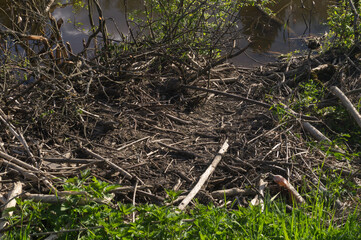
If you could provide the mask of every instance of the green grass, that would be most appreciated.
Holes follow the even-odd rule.
[[[294,206],[292,212],[287,212],[285,203],[281,200],[271,201],[269,198],[265,199],[265,207],[263,212],[259,206],[241,207],[235,210],[211,205],[207,206],[199,204],[183,213],[171,206],[144,205],[135,206],[119,203],[112,207],[110,205],[91,202],[85,205],[80,204],[80,196],[71,196],[65,203],[59,204],[36,203],[28,200],[17,200],[17,207],[10,210],[14,210],[14,216],[9,219],[10,227],[6,233],[4,239],[44,239],[49,235],[35,235],[39,233],[71,229],[79,229],[76,231],[58,234],[59,239],[361,239],[361,214],[356,205],[351,213],[336,211],[333,207],[333,201],[316,191],[307,194],[307,204],[299,207]],[[85,175],[83,179],[73,178],[68,180],[64,190],[86,190],[90,196],[104,199],[111,196],[108,191],[114,187]],[[136,217],[134,223],[131,219],[134,212]],[[337,180],[336,184],[341,182]]]

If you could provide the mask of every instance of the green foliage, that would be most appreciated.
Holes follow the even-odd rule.
[[[291,116],[290,112],[287,110],[285,105],[281,103],[277,103],[279,104],[274,104],[271,108],[272,112],[278,117],[278,122],[281,123],[282,123],[288,120]]]
[[[355,34],[359,33],[361,29],[361,26],[358,21],[357,28],[354,28],[354,15],[349,5],[349,1],[345,0],[337,1],[337,3],[329,8],[328,13],[328,24],[330,28],[329,38],[334,38],[335,41],[333,42],[332,46],[337,47],[345,47],[349,48],[354,44],[355,38]],[[361,13],[360,7],[357,7],[358,14]],[[357,31],[357,33],[354,32]],[[356,2],[358,1],[353,1]]]
[[[212,58],[216,58],[220,56],[221,49],[227,45],[233,44],[234,34],[238,34],[236,21],[240,7],[253,4],[257,1],[251,0],[244,1],[222,0],[201,1],[185,0],[144,0],[145,9],[136,11],[129,14],[129,19],[138,29],[138,33],[137,40],[142,39],[142,47],[157,45],[168,45],[168,50],[172,55],[183,56],[188,53],[207,55]],[[270,1],[262,1],[263,5]],[[174,45],[179,46],[175,48],[169,47]],[[226,44],[227,40],[231,42]]]
[[[307,82],[302,84],[301,82],[300,87],[300,96],[298,100],[295,105],[295,110],[298,110],[302,108],[307,108],[312,107],[315,111],[316,109],[316,105],[324,95],[324,90],[323,85],[319,83],[319,82],[312,79],[311,79]]]
[[[264,210],[258,206],[233,210],[198,204],[188,212],[180,211],[172,206],[143,205],[135,207],[131,205],[117,203],[116,207],[106,204],[92,201],[82,204],[80,196],[69,196],[66,202],[57,204],[38,203],[30,200],[17,200],[17,206],[9,210],[14,211],[14,215],[9,218],[10,227],[3,239],[28,239],[32,236],[38,239],[44,239],[47,235],[37,236],[36,233],[59,231],[67,229],[78,229],[78,231],[59,233],[57,239],[357,239],[361,238],[360,213],[357,209],[347,217],[343,217],[343,224],[339,226],[334,218],[335,210],[332,204],[336,198],[344,196],[345,182],[340,176],[331,180],[327,187],[332,191],[327,197],[316,191],[307,193],[308,204],[300,208],[294,207],[291,213],[286,212],[286,204],[282,201],[271,201],[267,196]],[[80,178],[75,177],[67,180],[63,190],[72,191],[87,191],[87,196],[100,199],[105,199],[109,197],[109,191],[115,187],[91,177],[88,172],[84,172]],[[178,192],[168,191],[168,194],[172,200],[178,196]],[[131,221],[131,216],[134,212],[136,216],[135,222]],[[355,189],[355,185],[349,187]]]

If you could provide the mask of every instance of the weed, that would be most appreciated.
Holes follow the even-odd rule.
[[[37,237],[37,233],[57,231],[68,229],[77,229],[79,231],[58,233],[59,239],[207,239],[333,239],[357,239],[361,238],[360,213],[357,209],[347,217],[342,217],[343,221],[340,227],[336,225],[332,196],[341,197],[346,193],[340,189],[344,189],[345,182],[339,177],[330,182],[327,186],[331,193],[328,197],[320,198],[320,194],[317,190],[307,194],[309,204],[300,208],[294,207],[291,213],[286,212],[286,204],[282,201],[272,201],[266,196],[264,210],[258,206],[253,206],[231,210],[210,205],[206,206],[198,204],[188,212],[181,212],[172,206],[143,205],[135,207],[131,205],[118,203],[116,208],[94,202],[90,202],[84,205],[80,204],[78,196],[71,196],[65,203],[53,204],[42,203],[17,199],[17,207],[9,210],[15,210],[13,216],[9,218],[10,228],[3,239],[30,239],[30,236]],[[63,189],[77,191],[86,191],[89,196],[105,199],[109,195],[108,191],[116,186],[110,185],[90,177],[89,171],[80,178],[69,178]],[[178,192],[168,191],[168,196],[173,200],[178,196]],[[137,217],[135,222],[130,222],[130,217],[135,212]]]

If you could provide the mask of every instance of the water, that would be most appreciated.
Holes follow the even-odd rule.
[[[255,8],[248,8],[241,11],[241,15],[242,31],[245,36],[250,36],[254,43],[254,47],[250,50],[247,50],[246,55],[239,56],[233,61],[238,65],[249,66],[258,65],[272,61],[281,54],[285,54],[297,50],[303,50],[307,49],[305,42],[305,38],[312,36],[321,36],[327,32],[328,28],[326,24],[327,18],[327,8],[334,2],[329,0],[318,1],[306,0],[280,0],[276,5],[270,8],[276,13],[277,22],[267,17]]]
[[[256,8],[245,8],[240,13],[240,19],[239,26],[240,30],[245,37],[250,37],[254,43],[252,48],[247,50],[246,53],[232,60],[233,63],[243,66],[255,66],[275,60],[277,56],[299,49],[299,50],[306,49],[304,39],[309,36],[322,36],[328,29],[325,24],[327,17],[327,7],[332,4],[332,0],[280,0],[271,8],[276,14],[277,21],[272,20]],[[89,23],[88,11],[84,9],[74,13],[74,9],[70,6],[54,9],[53,16],[57,19],[62,18],[64,23],[61,29],[64,41],[69,41],[74,51],[79,53],[83,48],[83,39],[87,39],[87,34],[90,28]],[[125,11],[124,0],[100,0],[103,11],[104,17],[106,17],[108,30],[112,35],[112,39],[121,39],[119,32],[127,34],[128,30],[125,21]],[[142,0],[129,0],[127,8],[130,11],[143,8]],[[96,25],[98,24],[96,11],[94,11],[94,21]],[[4,13],[0,12],[0,20],[4,22]],[[240,42],[240,47],[244,46],[245,42]],[[7,0],[0,0],[2,6],[2,2]]]

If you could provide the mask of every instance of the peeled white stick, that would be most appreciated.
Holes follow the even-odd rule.
[[[339,98],[344,106],[347,110],[352,116],[356,121],[360,128],[361,128],[361,116],[360,114],[353,105],[343,92],[337,87],[336,86],[332,86],[331,88],[330,86],[330,91],[337,97]]]
[[[322,141],[326,142],[330,144],[332,143],[330,139],[328,138],[323,134],[316,128],[311,124],[308,122],[301,121],[302,126],[306,131],[310,133],[312,137],[318,141]],[[341,148],[336,145],[335,144],[335,149],[332,150],[342,153],[345,153],[345,151],[341,149]]]
[[[7,213],[6,209],[11,208],[16,206],[16,196],[20,195],[22,192],[22,183],[20,182],[16,182],[14,185],[13,189],[9,192],[8,197],[8,202],[5,204],[4,209],[2,214],[2,218],[6,218],[7,217],[12,216],[13,212],[12,211],[8,212]],[[2,220],[0,223],[0,230],[4,229],[8,223],[6,220]],[[1,239],[3,235],[1,232],[0,235],[0,239]]]
[[[211,164],[201,176],[198,182],[191,191],[186,197],[180,204],[178,207],[181,210],[185,209],[186,207],[189,203],[196,195],[207,180],[212,173],[213,173],[220,161],[223,155],[228,149],[229,145],[228,144],[228,139],[226,139],[219,151],[213,160]]]

